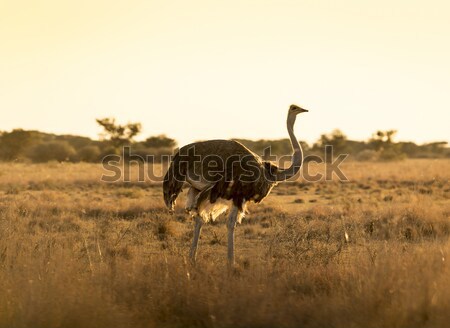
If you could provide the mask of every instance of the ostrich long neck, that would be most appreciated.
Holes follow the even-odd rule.
[[[291,163],[290,167],[286,169],[279,169],[276,175],[276,181],[285,181],[293,176],[299,171],[303,161],[303,152],[301,146],[298,141],[294,134],[293,129],[296,117],[295,115],[288,115],[287,122],[287,128],[291,143],[293,151]]]

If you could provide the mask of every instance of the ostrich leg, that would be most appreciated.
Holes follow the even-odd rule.
[[[231,209],[227,224],[228,232],[228,262],[229,266],[235,265],[234,264],[235,260],[234,253],[234,236],[237,219],[239,212],[238,208],[237,207],[233,205]]]
[[[196,259],[196,254],[197,252],[199,239],[203,223],[203,222],[200,216],[197,215],[195,218],[195,224],[193,240],[192,245],[190,251],[190,258],[193,263],[195,263]]]

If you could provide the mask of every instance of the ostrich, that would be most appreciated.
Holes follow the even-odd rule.
[[[303,158],[302,149],[293,132],[294,123],[297,115],[309,111],[296,105],[290,105],[287,117],[287,129],[293,150],[291,165],[288,169],[282,169],[270,162],[262,160],[259,156],[237,141],[229,140],[211,140],[189,144],[179,149],[174,158],[164,178],[163,187],[164,201],[169,210],[173,213],[175,202],[185,183],[189,186],[186,204],[186,211],[195,219],[195,225],[193,239],[190,251],[190,260],[195,263],[199,239],[203,224],[213,220],[230,208],[227,225],[228,235],[228,261],[229,265],[234,265],[234,236],[236,223],[240,223],[246,211],[246,202],[251,201],[258,203],[262,201],[276,184],[292,177],[298,172],[302,164]]]

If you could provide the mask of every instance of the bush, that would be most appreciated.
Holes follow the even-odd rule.
[[[105,156],[112,155],[120,155],[121,153],[118,148],[113,147],[115,146],[108,145],[104,145],[106,146],[102,146],[102,148],[100,152],[100,157],[102,160]]]
[[[29,155],[30,159],[35,162],[47,162],[53,160],[60,161],[72,161],[76,158],[76,153],[75,149],[66,142],[60,141],[56,141],[43,144],[39,144],[32,148]]]
[[[100,160],[100,154],[101,154],[100,150],[98,146],[90,145],[86,146],[85,146],[78,150],[77,155],[78,160],[86,162],[95,162]]]
[[[167,148],[171,149],[175,147],[176,145],[176,141],[164,135],[158,135],[160,136],[155,136],[147,138],[143,143],[144,146],[148,148]]]
[[[379,153],[376,151],[367,149],[360,152],[355,155],[356,160],[361,161],[376,161],[379,157]]]
[[[395,149],[391,148],[386,148],[388,149],[383,149],[380,153],[379,159],[383,161],[402,160],[406,158],[406,155],[403,153]]]
[[[25,131],[20,129],[16,129],[11,132],[6,132],[0,135],[0,158],[4,160],[15,160],[21,156],[26,148],[30,145],[32,141],[31,134],[29,131]]]

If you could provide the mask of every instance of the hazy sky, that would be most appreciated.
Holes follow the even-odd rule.
[[[0,130],[19,128],[85,135],[96,138],[100,130],[94,118],[115,117],[122,123],[140,121],[144,128],[142,137],[164,133],[175,138],[182,144],[196,140],[237,137],[257,139],[286,137],[285,118],[289,104],[298,103],[311,111],[299,117],[296,129],[299,138],[310,142],[335,128],[341,128],[350,138],[367,139],[376,129],[399,129],[397,140],[429,141],[449,140],[450,104],[450,0],[425,0],[366,0],[291,0],[161,0],[157,1],[75,0],[0,0]]]

